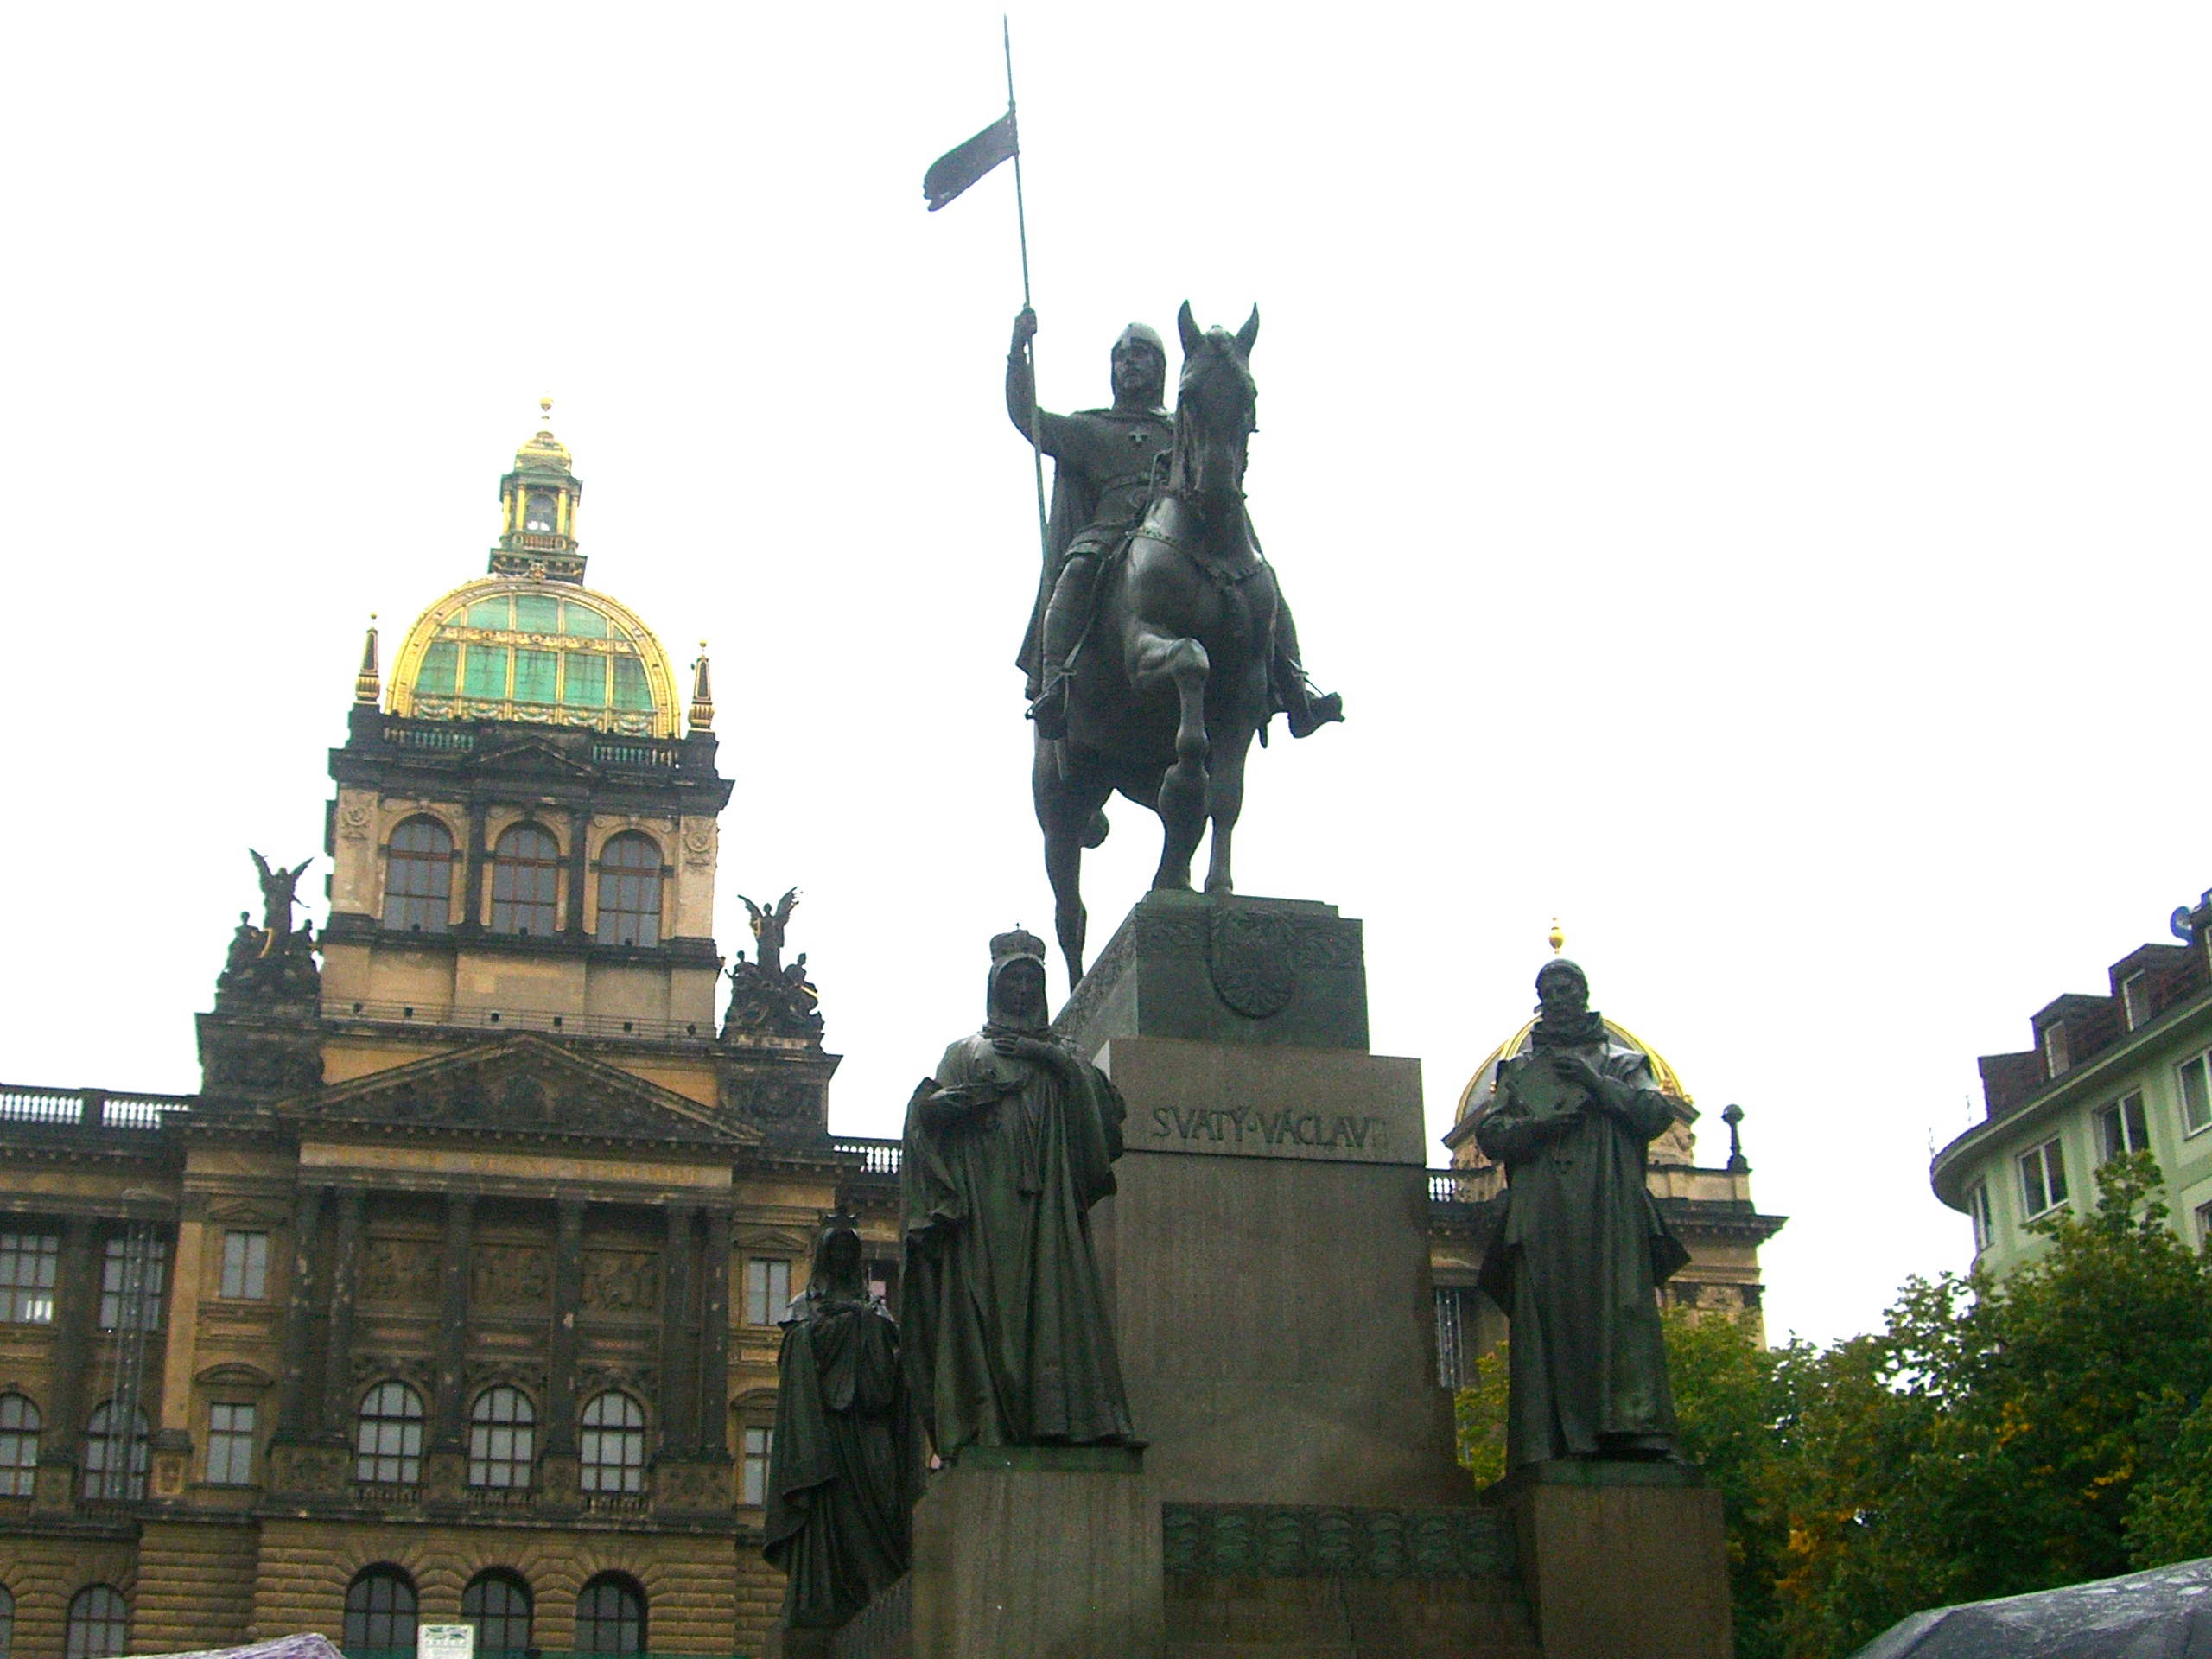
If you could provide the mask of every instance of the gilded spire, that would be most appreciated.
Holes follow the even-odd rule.
[[[1564,936],[1559,923],[1558,918],[1554,917],[1547,939],[1555,957],[1563,950]]]
[[[690,730],[696,733],[710,731],[713,726],[714,712],[706,640],[700,641],[700,653],[694,664],[695,676],[691,702],[688,713]]]
[[[355,686],[355,702],[372,706],[378,702],[381,691],[378,646],[378,631],[375,626],[376,613],[372,613]]]

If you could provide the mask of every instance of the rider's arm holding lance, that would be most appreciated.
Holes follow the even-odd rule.
[[[1069,423],[1067,417],[1037,410],[1033,366],[1027,346],[1038,330],[1035,311],[1026,307],[1015,320],[1006,372],[1006,404],[1010,420],[1026,440],[1034,441],[1043,454],[1059,459],[1066,451]]]

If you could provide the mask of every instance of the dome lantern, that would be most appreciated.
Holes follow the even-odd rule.
[[[502,534],[490,556],[489,570],[495,575],[520,575],[582,583],[586,561],[577,550],[575,524],[582,485],[571,470],[571,454],[550,430],[550,397],[539,400],[544,424],[516,452],[514,469],[501,478]]]

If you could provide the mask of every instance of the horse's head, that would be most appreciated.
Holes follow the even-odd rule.
[[[1169,488],[1205,510],[1242,501],[1249,435],[1256,429],[1256,389],[1248,361],[1260,327],[1256,306],[1246,323],[1234,335],[1218,326],[1201,332],[1186,301],[1179,311],[1178,322],[1184,358],[1179,382],[1174,457]]]

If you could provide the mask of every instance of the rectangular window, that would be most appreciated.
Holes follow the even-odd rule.
[[[746,1264],[747,1321],[753,1325],[771,1325],[781,1321],[791,1299],[790,1281],[791,1263],[784,1260],[751,1259]]]
[[[56,1235],[8,1232],[0,1234],[0,1323],[51,1323],[54,1316],[54,1289],[57,1274],[59,1238]]]
[[[2025,1214],[2032,1217],[2065,1203],[2067,1197],[2066,1178],[2060,1141],[2052,1139],[2018,1158]]]
[[[749,1427],[744,1431],[744,1452],[742,1471],[742,1503],[759,1506],[765,1502],[772,1446],[772,1429]]]
[[[469,627],[493,630],[507,630],[511,620],[510,601],[506,596],[476,601],[471,603],[467,612],[467,623]]]
[[[2197,1205],[2195,1211],[2197,1230],[2196,1236],[2200,1249],[2212,1245],[2212,1202]]]
[[[1986,1183],[1977,1181],[1967,1190],[1966,1196],[1967,1211],[1972,1223],[1975,1252],[1979,1255],[1988,1249],[1993,1236],[1993,1225]]]
[[[603,707],[606,702],[606,658],[594,654],[573,652],[564,653],[562,702],[567,705],[591,708]]]
[[[541,594],[517,594],[515,598],[515,627],[519,632],[548,634],[556,632],[557,601],[554,596]]]
[[[464,695],[473,698],[503,701],[506,699],[508,667],[511,652],[504,647],[473,644],[464,654]]]
[[[555,700],[557,654],[552,652],[518,649],[515,652],[513,700],[517,702],[550,704]]]
[[[649,710],[652,706],[643,665],[639,658],[630,656],[617,656],[612,658],[613,695],[613,701],[616,708],[627,710]]]
[[[2063,1020],[2056,1020],[2044,1030],[2042,1044],[2048,1077],[2055,1078],[2067,1069],[2069,1059]]]
[[[210,1405],[205,1480],[213,1484],[242,1485],[251,1484],[256,1407],[250,1404],[214,1403]]]
[[[219,1294],[226,1299],[260,1300],[264,1297],[269,1255],[270,1236],[264,1231],[232,1231],[225,1233]]]
[[[2126,1028],[2132,1032],[2148,1023],[2152,1016],[2152,1012],[2147,972],[2139,971],[2122,982],[2121,992]]]
[[[418,695],[446,696],[454,693],[459,648],[451,640],[432,642],[427,648],[416,679],[416,690]]]
[[[2147,1126],[2142,1095],[2136,1092],[2098,1109],[2094,1116],[2100,1164],[2111,1162],[2113,1159],[2150,1149]]]
[[[116,1330],[124,1324],[127,1306],[136,1304],[137,1327],[148,1331],[160,1329],[162,1300],[166,1268],[166,1240],[142,1236],[136,1240],[127,1236],[111,1237],[105,1242],[99,1322],[101,1331]]]
[[[2200,1053],[2185,1062],[2178,1069],[2183,1116],[2187,1133],[2193,1134],[2212,1126],[2212,1088],[2208,1088],[2207,1056]]]

